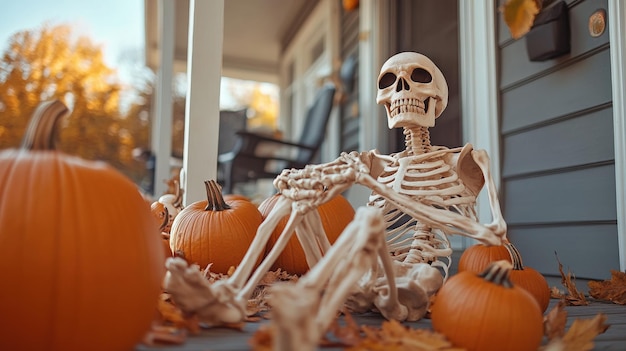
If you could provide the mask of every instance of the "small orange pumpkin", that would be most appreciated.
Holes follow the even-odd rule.
[[[166,259],[173,256],[172,252],[170,248],[169,239],[169,233],[165,230],[168,229],[169,219],[169,211],[165,205],[157,201],[156,201],[151,204],[151,211],[159,227],[160,233],[161,231],[162,243]]]
[[[523,265],[521,255],[517,248],[510,243],[505,245],[509,251],[512,260],[513,268],[510,274],[510,278],[512,282],[528,291],[537,301],[542,312],[545,312],[550,302],[551,295],[549,286],[544,276],[536,270],[530,267]]]
[[[459,259],[458,266],[458,272],[469,271],[473,273],[480,273],[492,262],[500,260],[506,260],[511,262],[511,255],[505,245],[499,245],[487,246],[483,244],[477,244],[467,247]],[[504,243],[509,242],[505,240]]]
[[[342,0],[342,4],[343,8],[347,11],[351,11],[359,7],[359,0]]]
[[[40,104],[31,119],[21,148],[0,151],[0,275],[3,281],[0,291],[0,314],[3,321],[0,331],[0,350],[132,350],[150,328],[165,271],[163,251],[158,240],[158,228],[144,199],[133,182],[106,163],[86,160],[55,150],[54,133],[68,110],[59,100]]]
[[[150,203],[151,212],[155,220],[161,231],[164,231],[167,226],[169,219],[169,211],[165,205],[157,201]]]
[[[543,315],[536,300],[524,289],[513,284],[509,278],[512,267],[511,263],[505,260],[493,262],[480,274],[464,271],[450,277],[438,292],[431,308],[431,319],[434,330],[445,335],[454,345],[472,351],[534,351],[539,348],[543,335]]]
[[[225,200],[220,187],[214,180],[205,181],[207,199],[195,202],[184,208],[174,219],[170,233],[170,245],[171,251],[183,256],[188,262],[197,264],[203,268],[211,264],[210,270],[213,272],[226,274],[231,266],[235,267],[239,265],[250,245],[262,220],[261,214],[255,205],[249,201],[240,199]]]
[[[348,224],[353,220],[355,212],[353,207],[345,197],[341,195],[337,195],[328,202],[321,205],[317,209],[322,221],[322,225],[331,244],[333,244]],[[309,268],[302,247],[295,234],[290,239],[285,248],[273,265],[271,270],[281,269],[289,273],[294,274],[301,275],[307,272]],[[258,207],[264,219],[268,216],[278,200],[282,195],[276,194],[264,200]],[[266,256],[272,248],[285,227],[289,218],[285,217],[279,223],[273,232],[268,243]]]

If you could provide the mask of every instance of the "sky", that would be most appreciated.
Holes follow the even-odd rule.
[[[19,31],[37,29],[47,22],[51,24],[69,24],[85,35],[91,38],[92,42],[102,46],[106,62],[109,66],[114,67],[119,65],[124,52],[131,50],[143,52],[144,48],[144,0],[21,0],[17,1],[2,0],[2,10],[0,14],[0,50],[4,51],[7,47],[10,36]]]

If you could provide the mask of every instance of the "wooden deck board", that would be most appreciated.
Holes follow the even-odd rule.
[[[204,329],[200,335],[189,337],[184,345],[175,345],[153,346],[139,345],[135,351],[239,351],[250,350],[249,340],[259,327],[270,322],[266,320],[246,323],[242,331],[223,328]],[[606,324],[611,325],[604,334],[598,335],[594,341],[594,350],[626,350],[626,306],[594,301],[589,306],[567,306],[568,317],[567,328],[576,319],[583,319],[592,318],[599,313],[604,313],[607,317]],[[356,322],[360,325],[380,325],[383,321],[382,317],[376,314],[353,315]],[[404,323],[410,327],[427,329],[431,328],[430,320],[424,319],[417,322]],[[338,351],[342,348],[323,347],[321,351]],[[548,312],[558,301],[552,300]]]

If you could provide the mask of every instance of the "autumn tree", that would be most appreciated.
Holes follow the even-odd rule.
[[[269,85],[266,83],[247,81],[229,80],[226,87],[238,106],[242,107],[246,107],[249,111],[248,127],[252,129],[257,128],[263,128],[271,131],[277,128],[278,105],[277,96],[274,96],[268,89]]]
[[[138,145],[136,138],[145,146],[149,133],[149,118],[140,119],[137,115],[123,114],[120,99],[123,89],[116,72],[104,62],[102,48],[83,35],[75,38],[69,25],[45,25],[37,30],[18,32],[11,37],[0,62],[0,148],[15,147],[19,144],[31,114],[41,101],[55,99],[63,101],[72,112],[60,134],[59,149],[89,159],[98,159],[106,161],[135,179],[142,176],[143,166],[134,161],[132,152]]]

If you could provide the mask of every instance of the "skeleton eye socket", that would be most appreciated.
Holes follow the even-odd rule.
[[[386,72],[380,79],[378,83],[379,90],[380,89],[384,89],[391,86],[396,80],[396,75],[390,72]]]
[[[432,77],[430,73],[424,69],[420,68],[415,68],[417,69],[414,69],[411,75],[411,79],[413,82],[422,83],[428,83],[432,81]]]

